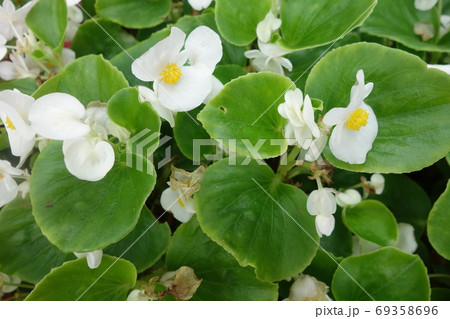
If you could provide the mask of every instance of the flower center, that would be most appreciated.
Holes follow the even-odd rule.
[[[184,208],[185,206],[181,199],[179,198],[178,197],[178,202],[180,206]]]
[[[9,117],[6,117],[6,127],[12,130],[16,130],[16,128],[13,124]]]
[[[0,179],[3,179],[4,177],[0,172]]]
[[[174,84],[178,82],[182,74],[180,69],[176,63],[168,63],[165,67],[165,68],[160,74],[162,77],[162,81],[163,81],[170,84]]]
[[[346,127],[350,129],[351,130],[359,131],[361,127],[366,126],[368,122],[368,118],[369,116],[368,112],[361,108],[358,108],[350,115],[346,123]]]

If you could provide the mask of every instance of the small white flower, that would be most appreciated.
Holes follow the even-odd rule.
[[[159,116],[169,122],[170,126],[173,127],[175,126],[174,116],[176,113],[168,108],[164,107],[159,101],[157,96],[156,96],[155,92],[148,88],[143,86],[138,86],[139,96],[140,101],[143,102],[147,101],[148,102],[152,105],[153,109],[157,112]]]
[[[429,68],[433,68],[438,69],[442,71],[448,73],[446,74],[450,74],[450,64],[444,65],[433,65],[429,64],[428,67]]]
[[[324,301],[328,300],[327,293],[327,288],[326,284],[318,280],[314,277],[307,275],[302,275],[294,281],[290,289],[290,294],[288,300],[293,301]]]
[[[127,298],[127,301],[150,301],[150,297],[144,294],[146,293],[142,290],[136,289],[132,291]]]
[[[363,70],[359,70],[356,75],[357,83],[351,88],[351,96],[349,105],[345,108],[333,108],[324,116],[323,121],[326,125],[331,126],[336,125],[331,135],[329,144],[331,151],[336,158],[351,164],[361,164],[365,162],[367,154],[371,149],[378,132],[378,125],[376,117],[371,107],[363,101],[371,92],[373,88],[373,83],[365,84]]]
[[[9,276],[5,274],[0,272],[0,283],[4,282],[8,284],[5,284],[0,285],[1,289],[0,290],[0,295],[2,295],[2,293],[10,293],[16,290],[18,285],[22,282],[21,278],[15,275]],[[7,285],[9,284],[13,284],[11,285]]]
[[[0,78],[7,81],[24,78],[36,78],[40,74],[41,70],[31,59],[27,54],[20,54],[14,50],[9,56],[10,61],[4,61],[0,62]]]
[[[415,0],[415,2],[414,4],[416,9],[423,11],[427,11],[434,7],[438,1],[439,0]]]
[[[188,0],[188,1],[192,8],[198,11],[200,11],[209,7],[212,2],[212,0]]]
[[[161,206],[167,211],[171,211],[176,219],[183,223],[185,223],[189,221],[195,213],[194,202],[193,198],[191,197],[186,198],[183,193],[179,190],[173,190],[170,188],[168,188],[162,192],[161,199]]]
[[[434,25],[430,22],[416,22],[414,25],[414,32],[415,34],[420,36],[422,40],[423,41],[427,41],[434,37],[435,35]]]
[[[257,33],[258,40],[262,41],[262,42],[266,43],[270,41],[272,36],[272,33],[278,30],[281,26],[281,19],[276,18],[272,11],[270,10],[266,16],[262,21],[258,23],[256,31]]]
[[[5,57],[7,53],[6,42],[7,42],[5,37],[4,36],[0,34],[0,60],[1,60]]]
[[[73,5],[68,7],[68,20],[66,30],[65,38],[65,42],[69,42],[72,41],[79,27],[83,20],[83,14],[80,8],[78,8],[78,7]]]
[[[132,72],[140,80],[154,83],[154,89],[160,103],[165,107],[175,112],[192,110],[201,104],[210,93],[212,88],[212,74],[216,65],[222,57],[222,47],[220,37],[208,27],[201,26],[192,31],[185,42],[186,34],[176,27],[172,27],[170,36],[159,42],[139,58],[132,63]],[[181,51],[184,44],[185,50]],[[188,60],[190,65],[185,65]]]
[[[283,58],[283,56],[291,52],[279,46],[278,44],[264,43],[258,40],[258,44],[259,50],[251,50],[244,53],[245,57],[252,59],[252,66],[258,71],[267,71],[279,74],[284,75],[283,67],[290,71],[292,70],[293,66],[291,62],[287,58]]]
[[[301,90],[297,88],[298,89],[287,91],[285,95],[285,103],[280,104],[278,107],[279,114],[284,118],[288,120],[284,130],[284,135],[290,145],[296,144],[305,149],[308,149],[312,143],[313,137],[318,138],[320,137],[320,132],[318,127],[314,120],[314,112],[311,100],[307,94],[303,100],[303,94]]]
[[[380,174],[373,174],[370,179],[369,185],[373,187],[375,190],[375,194],[379,195],[383,192],[385,184],[385,178]]]
[[[74,251],[74,255],[78,258],[82,258],[86,257],[88,266],[90,269],[94,269],[98,268],[101,263],[103,254],[103,251],[101,250],[96,250],[91,252],[85,253],[75,253]]]
[[[17,183],[12,176],[20,176],[24,173],[22,170],[12,167],[10,163],[4,160],[0,160],[0,207],[1,207],[15,199],[18,193],[18,187]]]
[[[398,228],[399,234],[398,241],[396,245],[397,248],[407,253],[412,254],[415,252],[418,247],[418,244],[415,238],[414,232],[414,228],[412,225],[405,223],[398,223]]]
[[[19,166],[21,166],[28,156],[34,147],[36,138],[35,137],[35,133],[32,129],[28,120],[28,114],[34,99],[27,95],[23,94],[17,90],[5,90],[0,92],[0,118],[5,125],[8,136],[12,154],[16,156],[20,157],[20,161]]]
[[[14,5],[11,0],[4,0],[2,6],[0,6],[0,32],[8,41],[15,37],[20,38],[22,34],[26,32],[27,28],[25,21],[26,16],[33,6],[37,1],[34,0],[29,2],[20,8],[16,10]]]
[[[335,224],[335,220],[333,215],[336,211],[336,199],[333,193],[335,193],[335,190],[330,188],[320,188],[314,191],[308,196],[307,205],[307,209],[310,215],[316,216],[315,222],[317,231],[320,237],[323,235],[329,236],[332,232],[334,228]]]
[[[344,192],[341,192],[337,194],[336,198],[337,204],[341,207],[349,207],[354,206],[358,204],[362,201],[362,197],[360,193],[356,190],[354,189],[349,189]]]

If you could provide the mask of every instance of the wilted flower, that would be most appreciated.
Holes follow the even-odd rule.
[[[380,174],[376,174],[378,173],[371,175],[370,181],[368,184],[374,188],[375,192],[375,194],[379,195],[383,192],[385,184],[385,178]]]
[[[363,70],[359,70],[356,75],[357,83],[352,87],[350,101],[349,105],[345,108],[333,108],[324,116],[323,121],[326,125],[331,126],[336,125],[331,135],[329,144],[331,151],[336,158],[351,164],[361,164],[365,162],[367,154],[371,149],[378,132],[378,126],[377,119],[371,107],[363,101],[371,92],[373,88],[373,83],[365,84]]]
[[[327,288],[326,284],[318,280],[314,277],[307,275],[301,275],[297,278],[290,288],[290,292],[288,300],[293,301],[324,301],[328,300],[327,293]]]

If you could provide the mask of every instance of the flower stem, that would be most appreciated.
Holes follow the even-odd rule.
[[[285,177],[290,170],[295,166],[297,162],[297,158],[301,150],[298,146],[294,146],[291,151],[287,156],[287,160],[285,161],[288,163],[284,165],[280,164],[278,168],[272,183],[271,188],[272,189],[273,189],[281,182],[282,182]]]

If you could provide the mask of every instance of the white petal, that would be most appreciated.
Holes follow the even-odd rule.
[[[385,178],[380,174],[376,174],[373,174],[370,179],[370,185],[371,185],[375,188],[375,192],[378,196],[379,195],[383,192],[385,184]]]
[[[325,133],[318,138],[313,140],[306,154],[305,155],[305,161],[312,162],[317,160],[322,153],[326,145],[327,139],[328,141],[328,137]]]
[[[200,105],[210,93],[212,88],[212,75],[209,69],[205,66],[199,63],[197,66],[180,67],[182,74],[179,81],[174,84],[167,83],[160,81],[155,81],[155,91],[162,105],[171,110],[176,112],[192,110]]]
[[[244,56],[249,59],[262,58],[266,58],[266,56],[258,50],[249,50],[244,52]]]
[[[141,102],[147,101],[148,102],[152,105],[153,109],[157,112],[159,116],[169,122],[170,126],[174,127],[175,123],[174,118],[174,112],[165,107],[159,102],[158,98],[154,92],[150,89],[146,87],[142,86],[138,86],[139,95]]]
[[[351,130],[345,127],[345,123],[338,124],[333,131],[330,138],[330,150],[336,158],[351,164],[361,164],[365,162],[367,154],[371,149],[378,132],[378,125],[376,117],[372,109],[367,105],[364,104],[360,106],[369,113],[367,126],[361,127],[359,131]]]
[[[67,6],[73,6],[79,3],[80,2],[82,1],[80,0],[66,0],[67,4]]]
[[[132,63],[132,73],[139,79],[143,81],[155,81],[160,75],[168,63],[177,63],[180,68],[186,61],[186,59],[180,59],[179,53],[184,44],[186,34],[178,28],[172,26],[170,35],[156,44],[140,57]]]
[[[27,3],[18,9],[18,11],[17,9],[13,15],[13,23],[19,35],[23,35],[28,29],[25,23],[25,19],[28,13],[31,9],[37,2],[37,0],[34,0]]]
[[[71,139],[86,135],[90,131],[90,127],[81,121],[84,117],[85,113],[85,108],[76,98],[68,94],[62,93],[51,93],[36,100],[32,106],[29,113],[29,118],[33,130],[38,134],[50,139],[59,140],[64,140]]]
[[[167,211],[171,211],[176,219],[183,223],[185,223],[189,221],[195,213],[192,200],[186,201],[180,192],[171,190],[173,189],[167,188],[169,189],[164,190],[161,196],[161,206]]]
[[[64,160],[67,168],[70,173],[81,180],[92,181],[98,181],[105,177],[114,165],[115,157],[114,151],[112,147],[108,142],[102,141],[98,141],[95,139],[82,137],[76,139],[64,141],[63,146]]]
[[[0,173],[2,177],[0,177],[0,207],[1,207],[15,199],[18,193],[18,186],[14,179],[9,175],[4,173],[0,168]]]
[[[351,93],[350,102],[347,108],[348,110],[352,111],[360,106],[363,102],[365,98],[369,96],[373,88],[373,83],[369,83],[365,84],[364,73],[362,69],[359,69],[356,76],[357,81],[355,85],[351,88]]]
[[[103,254],[103,251],[101,250],[97,250],[92,252],[87,253],[86,257],[88,265],[89,268],[94,269],[98,268],[101,263]]]
[[[319,215],[330,216],[336,212],[336,200],[332,192],[333,190],[329,188],[324,188],[313,191],[308,197],[307,204],[307,211],[312,215]]]
[[[23,171],[20,169],[13,167],[10,162],[9,162],[5,160],[0,160],[0,172],[2,172],[2,175],[6,175],[4,174],[15,176],[19,176],[23,174]]]
[[[428,67],[429,68],[433,68],[438,69],[442,71],[448,73],[446,74],[450,74],[450,64],[444,65],[433,65],[429,64]]]
[[[211,100],[218,94],[220,93],[224,86],[220,80],[218,80],[214,75],[212,78],[212,86],[211,93],[207,96],[203,102],[203,104],[207,104]]]
[[[258,41],[258,46],[261,52],[267,56],[273,58],[277,57],[281,57],[291,52],[290,50],[287,50],[281,47],[280,45],[276,44],[268,43],[264,43],[260,41]]]
[[[295,280],[290,289],[289,300],[294,301],[326,301],[326,292],[327,288],[325,284],[319,281],[315,278],[311,276],[302,274],[300,277]]]
[[[311,132],[313,136],[317,138],[320,137],[320,131],[315,121],[314,116],[314,111],[312,105],[311,99],[310,99],[309,95],[306,95],[303,105],[302,114],[304,116],[302,116],[307,126]]]
[[[423,11],[425,11],[429,10],[433,7],[435,6],[438,1],[439,0],[415,0],[414,6],[415,4],[416,9]]]
[[[0,78],[6,81],[11,81],[17,78],[17,73],[13,63],[10,61],[3,61],[1,62],[0,63]]]
[[[68,48],[63,48],[61,54],[62,62],[64,66],[65,66],[70,63],[76,59],[76,55],[74,51]]]
[[[276,18],[272,11],[270,10],[266,16],[262,21],[258,23],[256,32],[257,32],[258,41],[259,40],[266,43],[270,41],[273,32],[280,28],[281,24],[281,20]]]
[[[353,189],[349,189],[344,192],[339,193],[336,197],[337,204],[341,207],[347,207],[356,205],[362,201],[362,197],[361,195],[357,190]]]
[[[220,38],[216,32],[209,28],[205,26],[200,26],[195,29],[191,32],[186,40],[185,47],[189,58],[189,62],[193,67],[199,63],[203,64],[210,69],[211,73],[213,72],[217,63],[221,60],[222,56],[222,46]]]
[[[145,295],[143,290],[136,289],[132,291],[127,298],[127,301],[149,301],[150,299],[149,297]]]
[[[209,7],[212,1],[213,0],[188,0],[188,1],[192,8],[198,11],[200,11]]]
[[[325,216],[320,214],[316,216],[315,221],[316,229],[320,237],[322,237],[322,235],[329,236],[330,236],[335,226],[335,219],[333,215],[327,216]]]
[[[399,223],[398,226],[399,234],[398,243],[397,241],[396,247],[403,251],[407,253],[413,254],[416,250],[418,246],[418,244],[415,238],[414,233],[414,228],[412,225],[405,223]]]
[[[327,125],[328,126],[333,126],[341,122],[346,120],[348,118],[350,111],[345,108],[335,107],[337,108],[333,108],[326,113],[323,119],[323,123]]]
[[[32,97],[22,93],[19,90],[16,89],[12,90],[5,90],[0,92],[0,100],[12,106],[20,115],[28,125],[28,114],[31,107],[34,101]]]

